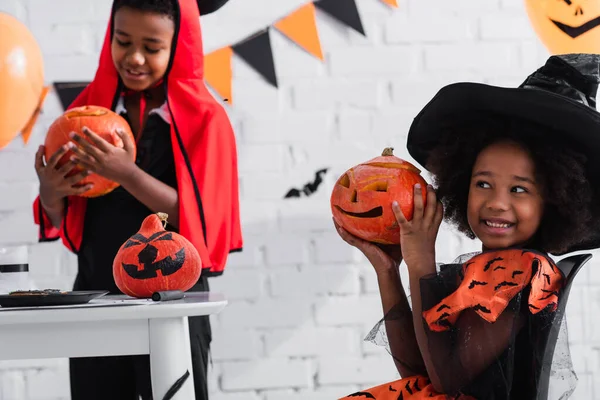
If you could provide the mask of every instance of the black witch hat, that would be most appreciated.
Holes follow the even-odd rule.
[[[600,114],[596,109],[596,96],[600,81],[600,54],[567,54],[551,56],[543,66],[534,72],[517,88],[500,87],[477,83],[464,82],[448,85],[442,88],[419,113],[415,118],[408,133],[407,148],[412,157],[427,170],[429,152],[440,142],[443,133],[451,129],[454,135],[460,134],[463,130],[451,128],[461,125],[479,115],[495,115],[525,120],[547,128],[543,133],[549,137],[554,136],[571,144],[573,148],[587,157],[587,175],[595,188],[600,188]],[[569,251],[592,249],[600,247],[600,231],[597,239],[592,239]],[[464,130],[465,134],[473,134],[471,130]]]

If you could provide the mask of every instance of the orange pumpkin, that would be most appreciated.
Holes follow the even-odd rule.
[[[186,238],[175,232],[167,231],[163,228],[168,216],[164,213],[155,213],[145,218],[139,231],[128,239],[120,248],[113,262],[113,277],[118,288],[126,295],[139,298],[150,298],[155,291],[177,290],[187,291],[197,282],[201,274],[202,264],[198,251]]]
[[[109,109],[98,106],[82,106],[68,110],[54,121],[47,133],[45,141],[45,154],[46,160],[62,146],[72,140],[68,135],[73,132],[89,141],[82,131],[82,127],[87,127],[111,144],[123,148],[123,142],[117,133],[117,129],[123,129],[130,137],[133,144],[135,139],[127,122],[124,118]],[[81,195],[88,198],[101,196],[111,192],[120,185],[97,174],[91,174],[77,184],[84,185],[90,183],[95,184],[92,188]],[[59,161],[58,166],[64,165],[74,153],[69,150]],[[77,166],[69,173],[69,177],[82,169]],[[132,160],[135,160],[136,152],[132,153]]]
[[[340,225],[350,233],[367,241],[385,244],[399,244],[400,234],[399,227],[391,207],[393,200],[397,200],[403,213],[408,220],[412,220],[414,205],[414,184],[421,183],[423,199],[426,201],[426,183],[420,174],[420,170],[410,163],[394,156],[392,148],[386,148],[380,156],[358,165],[345,172],[337,181],[333,189],[330,201],[333,215]]]

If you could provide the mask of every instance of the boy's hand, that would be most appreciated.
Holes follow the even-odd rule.
[[[350,245],[359,249],[365,256],[373,266],[377,274],[386,274],[390,272],[397,272],[402,259],[402,253],[399,245],[381,245],[369,242],[359,238],[351,234],[339,225],[334,219],[333,221],[337,231],[341,238]]]
[[[135,149],[134,145],[129,136],[123,130],[118,130],[117,133],[123,141],[124,147],[120,148],[113,145],[86,127],[81,130],[89,138],[92,143],[89,142],[82,137],[71,133],[71,137],[79,146],[72,144],[71,150],[76,155],[71,158],[74,162],[81,165],[85,168],[106,178],[121,184],[132,176],[137,167],[132,158]]]
[[[70,161],[58,168],[57,163],[69,149],[69,145],[65,145],[58,149],[45,163],[44,160],[45,147],[41,145],[36,153],[35,160],[35,167],[40,183],[40,200],[45,208],[50,208],[57,207],[59,202],[66,196],[82,194],[93,186],[92,184],[77,186],[77,183],[90,174],[85,169],[69,177],[66,176],[72,171],[76,164]]]
[[[432,187],[428,184],[427,191],[427,203],[425,207],[419,184],[415,185],[413,217],[411,221],[407,221],[397,202],[392,203],[392,207],[397,220],[400,226],[400,239],[403,255],[410,275],[424,275],[430,273],[435,272],[435,244],[437,236],[443,217],[443,206],[437,199],[436,194]]]

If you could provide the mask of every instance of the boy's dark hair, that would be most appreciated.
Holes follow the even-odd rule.
[[[554,254],[560,254],[592,235],[594,226],[599,222],[597,207],[593,204],[594,190],[587,179],[585,168],[586,158],[562,141],[550,138],[549,129],[521,120],[491,115],[465,124],[460,128],[460,136],[447,132],[439,145],[430,154],[427,167],[432,174],[437,194],[444,206],[444,213],[446,221],[454,225],[471,239],[475,238],[467,219],[467,205],[472,169],[478,154],[486,147],[501,140],[511,140],[523,146],[532,157],[536,171],[536,178],[541,184],[543,198],[545,202],[544,214],[537,234],[530,245],[536,249]]]
[[[142,11],[153,12],[165,15],[174,20],[175,12],[175,8],[172,0],[115,0],[114,8],[114,12],[123,7],[130,7],[130,8]]]

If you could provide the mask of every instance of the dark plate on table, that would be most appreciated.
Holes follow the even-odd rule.
[[[37,290],[33,291],[11,292],[14,294],[8,294],[0,295],[0,307],[31,307],[46,306],[69,305],[76,305],[85,304],[94,299],[105,295],[109,293],[108,291],[52,291]]]

